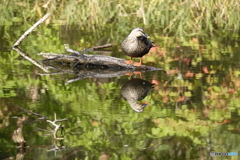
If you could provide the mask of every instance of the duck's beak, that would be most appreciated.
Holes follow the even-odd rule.
[[[144,34],[145,37],[149,39],[151,37],[146,34]]]

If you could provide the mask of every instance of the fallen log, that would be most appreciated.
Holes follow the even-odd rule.
[[[125,59],[102,55],[91,55],[85,54],[82,52],[77,51],[70,49],[66,44],[65,47],[66,51],[73,54],[74,55],[69,55],[50,53],[40,53],[37,55],[42,55],[44,58],[41,62],[45,64],[67,63],[71,64],[73,68],[77,66],[82,66],[78,69],[87,69],[92,67],[106,69],[111,69],[122,70],[127,69],[125,70],[140,71],[148,71],[159,70],[158,68],[142,65],[137,67],[131,64],[130,65],[125,63],[124,64]],[[110,46],[109,43],[108,46]]]

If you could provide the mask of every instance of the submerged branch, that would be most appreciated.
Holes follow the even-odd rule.
[[[61,119],[57,119],[56,114],[55,112],[54,116],[54,120],[52,121],[50,120],[45,116],[41,114],[33,112],[29,110],[23,108],[17,105],[17,107],[24,111],[33,115],[39,116],[42,117],[38,119],[45,120],[47,120],[45,121],[53,125],[54,127],[54,129],[50,131],[43,129],[39,129],[42,130],[47,131],[52,133],[55,140],[56,139],[64,139],[62,138],[58,138],[57,136],[57,132],[59,129],[59,128],[63,129],[64,127],[60,124],[62,123],[58,124],[56,123],[59,122],[66,121],[67,119],[68,118]],[[16,136],[20,134],[16,134],[19,133],[22,133],[22,127],[21,127],[19,131],[19,129],[14,132],[15,134],[14,134],[14,138],[16,139],[15,137],[18,137]],[[20,138],[17,139],[20,139],[21,138],[21,141],[21,142],[25,140],[22,138],[19,135],[18,138],[19,136]],[[22,126],[22,124],[18,124],[20,125]],[[33,122],[35,122],[34,120]],[[16,140],[14,140],[16,141],[18,140]]]
[[[42,117],[38,119],[48,119],[48,117],[46,117],[43,115],[30,111],[23,108],[17,105],[17,107],[23,110],[28,113],[32,114],[33,115],[39,116]]]
[[[47,67],[44,67],[40,64],[28,56],[17,47],[12,48],[16,51],[23,57],[27,60],[29,61],[44,71],[48,73],[49,71],[48,72]]]
[[[48,120],[46,121],[50,123],[55,127],[53,131],[52,129],[52,132],[55,140],[56,139],[64,139],[62,138],[58,138],[57,136],[57,132],[59,128],[63,128],[63,126],[62,126],[60,122],[60,124],[56,124],[56,122],[66,121],[67,119],[68,118],[60,119],[58,120],[56,117],[56,112],[54,115],[54,121]]]

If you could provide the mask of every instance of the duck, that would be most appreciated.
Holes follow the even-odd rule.
[[[147,54],[152,47],[153,47],[153,43],[152,41],[147,38],[149,38],[147,34],[145,34],[143,29],[140,27],[136,27],[138,28],[134,28],[129,35],[125,38],[121,44],[121,48],[124,54],[125,54],[128,56],[130,56],[130,60],[126,61],[123,62],[127,64],[132,64],[132,62],[134,66],[141,66],[142,64],[142,57]],[[140,57],[140,62],[138,63],[134,63],[132,59],[134,57]]]
[[[152,89],[154,84],[149,82],[148,81],[136,78],[132,78],[132,79],[127,81],[121,88],[121,93],[122,95],[127,101],[131,107],[135,112],[139,113],[143,112],[145,106],[146,108],[147,104],[141,104],[137,102],[143,100],[149,93]]]

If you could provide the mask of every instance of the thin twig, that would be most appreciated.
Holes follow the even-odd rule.
[[[78,51],[73,50],[68,47],[68,44],[64,44],[65,49],[67,52],[75,54],[83,58],[84,56],[84,54]]]
[[[92,52],[102,54],[111,54],[112,52],[113,51],[101,50],[95,50]]]
[[[100,49],[109,48],[113,46],[111,43],[109,44],[102,45],[100,46],[93,47],[91,48],[95,50]]]
[[[18,47],[23,40],[39,25],[45,21],[50,15],[51,14],[47,14],[38,21],[31,27],[17,40],[13,46],[14,51],[15,50],[26,59],[31,62],[35,65],[42,69],[43,71],[48,72],[49,72],[48,70],[34,60],[28,56],[18,48]]]
[[[48,117],[46,117],[40,114],[27,110],[17,105],[17,107],[23,110],[28,113],[42,117],[41,118],[41,119],[48,119]],[[40,118],[39,118],[39,119],[40,119]]]
[[[94,52],[92,51],[97,52],[104,52],[104,53],[108,51],[98,51],[101,49],[109,48],[113,46],[110,42],[110,44],[100,45],[102,46],[97,46],[90,48],[82,50],[82,51],[86,52],[89,51],[92,52],[90,51]]]
[[[45,129],[39,128],[38,128],[39,130],[52,133],[53,132]]]
[[[26,38],[30,32],[31,33],[35,28],[46,20],[50,15],[51,14],[47,14],[38,21],[24,33],[17,41],[13,46],[13,49],[17,47],[23,40],[24,38],[25,40],[25,36]]]

